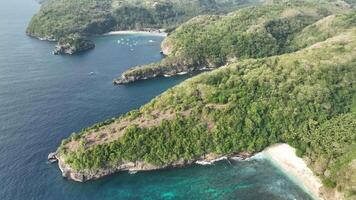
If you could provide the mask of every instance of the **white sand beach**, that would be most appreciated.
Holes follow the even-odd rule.
[[[168,34],[166,32],[157,30],[149,31],[137,31],[131,30],[127,30],[125,31],[112,31],[105,34],[103,35],[118,35],[131,34],[135,34],[152,35],[166,37]]]
[[[322,197],[321,190],[322,184],[320,179],[309,169],[307,165],[302,158],[297,157],[295,153],[295,149],[287,144],[277,144],[270,147],[263,151],[263,153],[285,172],[289,175],[295,180],[299,183],[302,183],[305,189],[315,198],[323,200],[324,198]]]

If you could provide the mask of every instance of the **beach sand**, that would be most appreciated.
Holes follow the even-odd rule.
[[[115,31],[109,32],[103,35],[118,35],[131,34],[135,34],[152,35],[166,37],[168,34],[166,32],[154,31],[134,31],[129,30],[125,31]]]
[[[270,147],[263,151],[263,152],[269,159],[286,173],[291,176],[291,178],[297,182],[297,183],[301,183],[304,189],[311,194],[314,198],[323,200],[321,192],[322,184],[320,179],[309,169],[307,165],[302,158],[297,157],[295,153],[295,149],[287,144],[277,144]]]

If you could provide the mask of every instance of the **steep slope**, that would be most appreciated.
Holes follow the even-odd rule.
[[[333,14],[345,12],[348,8],[334,6],[334,5],[324,1],[300,3],[299,1],[286,2],[267,4],[263,6],[249,7],[229,14],[225,16],[203,16],[197,17],[184,24],[174,31],[162,44],[162,50],[168,56],[158,63],[135,67],[123,73],[121,77],[115,82],[119,84],[165,75],[175,75],[181,72],[212,69],[222,66],[231,61],[249,58],[258,58],[292,52],[305,47],[318,41],[321,41],[342,30],[337,26],[343,26],[348,27],[352,20],[344,22],[342,16],[335,20],[335,24],[340,24],[335,27],[327,27],[329,32],[323,32],[324,35],[319,36],[308,26],[325,17]],[[304,41],[303,37],[310,38],[311,41]],[[314,37],[308,36],[314,33]],[[301,44],[303,40],[306,44]]]
[[[308,145],[304,152],[300,149],[300,153],[307,157],[310,165],[314,170],[315,173],[321,177],[323,182],[328,188],[324,189],[326,196],[330,199],[337,199],[337,192],[338,191],[343,191],[345,196],[351,199],[356,197],[355,191],[356,181],[356,113],[343,114],[323,123],[317,128],[316,128],[308,138],[303,138],[304,142]],[[337,188],[337,190],[331,190],[329,188]]]
[[[123,116],[93,126],[63,141],[57,152],[57,156],[64,176],[79,181],[84,181],[101,177],[122,170],[147,170],[188,164],[195,160],[210,156],[244,152],[249,153],[259,152],[269,145],[279,142],[287,142],[298,148],[299,154],[308,156],[311,160],[311,165],[318,174],[322,175],[326,186],[338,188],[346,198],[352,199],[355,195],[354,180],[349,178],[347,171],[355,175],[354,163],[356,158],[354,153],[355,145],[355,114],[350,113],[355,109],[356,89],[356,27],[351,25],[338,34],[296,52],[272,57],[236,61],[222,68],[196,76],[169,90],[138,110],[134,110]],[[322,168],[318,168],[320,162],[323,163]]]

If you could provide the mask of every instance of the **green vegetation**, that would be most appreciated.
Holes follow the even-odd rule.
[[[203,67],[216,68],[235,60],[240,60],[248,58],[258,58],[292,52],[316,43],[343,31],[346,26],[346,28],[355,23],[355,13],[344,16],[325,17],[333,14],[342,13],[349,9],[335,6],[325,1],[307,1],[304,4],[299,1],[292,1],[287,3],[282,1],[282,3],[267,4],[262,6],[244,8],[224,16],[200,16],[192,19],[178,28],[170,34],[163,43],[162,47],[168,57],[158,63],[135,67],[123,73],[122,78],[125,84],[125,79],[138,80],[136,79],[150,78],[166,74],[174,74],[184,71],[191,71],[199,69]],[[321,19],[329,20],[331,24],[319,22],[327,27],[320,27],[316,22]],[[307,26],[314,24],[311,28]]]
[[[355,166],[356,158],[356,113],[337,116],[323,123],[313,131],[311,135],[307,138],[301,139],[308,145],[305,154],[306,156],[311,159],[311,165],[317,174],[321,176],[324,184],[329,187],[336,187],[340,191],[345,191],[346,195],[349,196],[356,195],[355,188],[351,188],[356,185],[356,170]]]
[[[98,34],[103,33],[101,29],[109,29],[115,25],[114,20],[110,13],[111,1],[107,0],[100,1],[82,0],[50,0],[42,4],[40,11],[33,17],[26,31],[31,36],[42,38],[53,38],[57,40],[71,34],[87,35],[84,33],[89,32],[89,34]]]
[[[133,161],[140,160],[157,165],[173,162],[181,158],[189,160],[203,154],[207,150],[203,148],[209,144],[208,138],[206,134],[206,128],[204,124],[196,124],[201,123],[197,119],[177,117],[174,121],[163,121],[160,126],[145,129],[141,129],[136,126],[130,126],[126,129],[125,134],[121,139],[110,143],[110,144],[99,145],[94,148],[86,150],[83,145],[77,152],[73,154],[67,159],[67,163],[76,169],[93,169],[106,166],[106,165],[110,164],[114,165],[121,161]],[[197,141],[199,141],[199,148],[197,148]],[[164,132],[168,130],[170,132]]]
[[[307,155],[312,161],[311,165],[323,178],[326,185],[336,187],[347,195],[354,195],[355,191],[351,187],[354,180],[349,178],[348,172],[355,172],[354,164],[355,156],[355,116],[349,113],[355,108],[356,46],[356,31],[353,26],[327,40],[315,44],[311,47],[289,54],[264,58],[250,59],[233,63],[223,68],[199,75],[165,92],[140,109],[133,111],[102,126],[90,128],[62,143],[59,152],[67,164],[77,171],[85,171],[113,167],[124,161],[142,161],[156,165],[169,164],[181,159],[188,160],[196,159],[208,153],[226,154],[236,152],[259,152],[269,145],[279,142],[287,142],[298,148],[298,155]],[[122,130],[115,129],[110,135],[123,134],[118,139],[93,145],[93,141],[88,139],[90,134],[101,135],[108,130],[130,121]],[[141,121],[152,122],[173,112],[173,117],[164,117],[157,123],[141,126]],[[74,142],[80,145],[73,150],[70,144]],[[324,168],[319,171],[320,162]]]
[[[85,38],[79,37],[81,36],[75,36],[71,35],[67,37],[60,38],[56,47],[53,52],[55,55],[62,54],[74,54],[82,52],[95,47],[95,45],[92,41]]]
[[[42,40],[57,41],[75,34],[80,37],[80,40],[84,40],[89,36],[101,34],[111,31],[133,29],[138,30],[150,28],[156,29],[163,28],[170,30],[191,18],[200,14],[216,14],[225,13],[241,7],[260,2],[256,0],[39,0],[42,5],[38,13],[34,15],[26,31],[28,35],[39,38]],[[84,51],[92,48],[80,48]],[[59,52],[56,48],[54,52]]]
[[[325,186],[338,189],[349,199],[355,199],[356,125],[356,37],[355,10],[348,10],[338,14],[328,14],[341,12],[336,8],[329,8],[330,4],[321,4],[318,8],[308,1],[306,4],[288,5],[278,4],[243,9],[225,16],[206,16],[195,18],[177,29],[165,42],[172,44],[180,38],[181,43],[173,45],[171,51],[173,56],[166,59],[179,59],[181,55],[194,57],[190,63],[194,66],[199,66],[200,62],[211,63],[218,65],[227,61],[229,57],[239,57],[224,67],[194,77],[167,91],[139,109],[84,130],[63,141],[58,151],[65,163],[77,172],[94,172],[98,169],[107,168],[112,169],[123,163],[139,161],[155,165],[169,165],[181,160],[191,161],[209,153],[224,154],[239,152],[255,153],[261,151],[268,146],[280,142],[286,142],[297,148],[297,154],[308,158],[312,169],[322,178]],[[239,41],[233,38],[247,38]],[[190,43],[193,50],[188,49]],[[153,70],[149,67],[144,70]]]
[[[171,28],[191,18],[200,14],[213,13],[224,13],[254,2],[256,2],[252,0],[162,0],[46,0],[42,5],[40,10],[32,19],[27,29],[27,34],[41,38],[53,38],[57,40],[70,34],[79,34],[84,36],[100,34],[114,30],[149,28]]]

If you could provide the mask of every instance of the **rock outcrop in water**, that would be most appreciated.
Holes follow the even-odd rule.
[[[57,153],[55,152],[51,153],[48,155],[48,160],[50,163],[54,163],[58,161],[57,157]]]
[[[77,36],[71,36],[64,38],[60,39],[53,52],[54,55],[67,54],[71,55],[74,54],[86,51],[94,48],[95,46],[95,44],[90,40]]]

